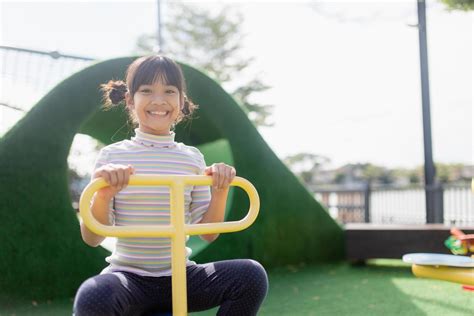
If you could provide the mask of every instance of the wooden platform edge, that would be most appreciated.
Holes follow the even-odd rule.
[[[444,241],[451,235],[450,232],[451,226],[437,224],[415,225],[390,225],[358,224],[345,225],[345,239],[346,259],[352,262],[357,262],[369,259],[383,258],[396,259],[401,259],[404,254],[417,252],[450,254],[450,250],[444,245]],[[457,228],[468,234],[474,233],[474,227],[456,227]]]

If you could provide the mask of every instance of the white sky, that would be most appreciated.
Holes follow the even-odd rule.
[[[273,87],[257,99],[263,103],[276,105],[273,117],[276,126],[260,130],[263,136],[280,158],[303,151],[328,156],[335,165],[351,162],[370,162],[392,167],[401,166],[410,167],[423,164],[423,145],[419,65],[418,30],[406,24],[417,24],[416,5],[414,1],[312,1],[287,1],[229,2],[244,14],[243,30],[246,34],[243,54],[256,57],[252,73],[259,73],[264,81]],[[107,59],[113,57],[128,55],[133,51],[138,35],[145,33],[153,33],[156,29],[156,1],[121,1],[43,2],[1,1],[0,11],[1,44]],[[472,163],[473,153],[472,109],[473,89],[472,71],[473,35],[473,13],[446,11],[444,6],[436,1],[429,1],[427,15],[434,160],[440,162],[457,162]],[[193,1],[209,8],[220,6],[214,2]]]

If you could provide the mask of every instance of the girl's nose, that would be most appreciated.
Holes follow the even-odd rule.
[[[152,100],[152,104],[160,104],[165,103],[165,98],[161,95],[157,94],[156,96],[155,94]]]

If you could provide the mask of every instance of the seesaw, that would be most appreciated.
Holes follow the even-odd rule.
[[[466,235],[460,229],[452,228],[451,231],[452,236],[445,241],[445,245],[456,255],[451,255],[427,253],[417,253],[407,254],[402,257],[403,261],[412,264],[412,271],[415,276],[419,277],[435,279],[459,283],[463,284],[463,288],[467,290],[474,291],[474,256],[461,256],[458,254],[465,254],[469,252],[474,252],[474,234]],[[474,193],[474,177],[471,181],[471,189]]]
[[[412,264],[412,271],[414,275],[418,277],[435,279],[453,282],[467,285],[474,286],[474,258],[466,256],[452,255],[425,253],[414,253],[410,254],[403,255],[403,261]]]
[[[108,185],[102,178],[96,179],[87,186],[80,197],[80,214],[85,225],[93,232],[99,235],[109,237],[171,237],[172,251],[171,267],[172,271],[172,297],[173,315],[183,316],[187,315],[186,259],[184,250],[187,235],[198,235],[234,232],[244,230],[254,222],[259,212],[260,202],[258,194],[255,188],[248,180],[238,177],[234,178],[230,185],[242,188],[249,196],[250,205],[248,213],[242,220],[229,222],[196,224],[185,224],[184,199],[184,191],[185,185],[211,186],[213,177],[205,176],[130,176],[129,185],[152,186],[170,186],[170,206],[171,212],[169,225],[150,225],[110,226],[99,223],[93,216],[91,212],[90,203],[95,192]]]

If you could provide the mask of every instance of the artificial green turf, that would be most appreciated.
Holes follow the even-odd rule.
[[[461,285],[442,281],[415,278],[411,273],[409,266],[398,260],[379,260],[360,267],[353,267],[347,264],[301,266],[288,266],[269,271],[270,286],[269,293],[259,315],[397,315],[474,315],[474,292],[469,292],[461,289]],[[32,303],[33,300],[14,303],[0,311],[0,316],[11,315],[70,315],[72,299],[64,299],[57,301]],[[215,310],[192,314],[199,316],[215,315]]]

